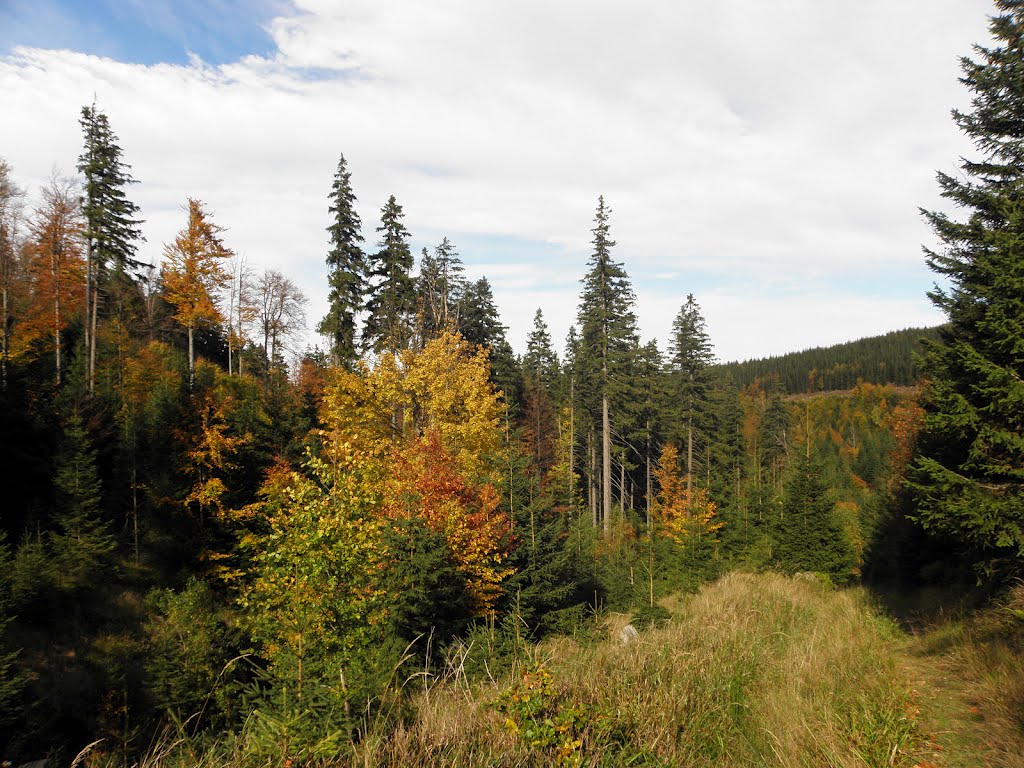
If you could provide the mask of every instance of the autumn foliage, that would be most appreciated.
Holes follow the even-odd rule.
[[[686,549],[694,539],[713,534],[724,526],[724,522],[717,519],[717,506],[709,497],[707,488],[694,488],[689,491],[679,468],[679,454],[675,446],[669,443],[663,446],[659,460],[653,472],[659,487],[659,491],[653,511],[655,516],[657,529],[681,547]]]

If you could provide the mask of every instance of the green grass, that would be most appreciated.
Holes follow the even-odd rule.
[[[171,731],[139,765],[149,768],[286,765],[331,766],[542,766],[546,765],[771,767],[922,766],[1024,766],[1020,723],[1024,702],[1024,671],[1018,631],[1024,620],[1024,595],[973,620],[946,623],[913,637],[878,612],[862,589],[833,590],[812,579],[733,573],[691,595],[673,600],[671,620],[641,633],[638,641],[624,646],[609,627],[609,640],[579,642],[564,637],[527,650],[505,676],[470,679],[462,664],[470,648],[454,648],[436,676],[411,678],[404,684],[402,712],[385,710],[364,725],[362,739],[299,760],[254,726],[213,743],[193,744]]]

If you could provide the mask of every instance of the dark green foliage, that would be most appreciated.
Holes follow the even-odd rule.
[[[84,193],[82,201],[82,211],[87,223],[86,237],[92,244],[92,259],[101,271],[110,265],[117,274],[142,265],[135,257],[138,240],[142,240],[140,226],[144,222],[136,217],[140,209],[125,195],[125,187],[137,181],[130,176],[130,167],[123,162],[117,136],[113,133],[106,115],[93,105],[82,108],[80,122],[84,135],[84,148],[76,169],[84,176]]]
[[[602,195],[599,199],[593,231],[593,251],[588,263],[589,269],[583,279],[578,312],[578,321],[581,329],[580,352],[577,361],[583,378],[593,381],[591,388],[599,402],[602,393],[611,393],[628,380],[637,343],[635,298],[629,278],[622,264],[611,259],[611,250],[616,244],[610,237],[610,209],[606,207]]]
[[[337,365],[351,366],[359,356],[356,335],[356,315],[362,308],[365,262],[360,244],[363,240],[360,217],[355,210],[356,197],[352,189],[350,176],[344,156],[341,154],[329,197],[331,204],[328,209],[333,218],[331,224],[327,229],[330,235],[331,249],[327,256],[329,293],[329,310],[316,329],[330,338],[331,353]]]
[[[778,483],[781,479],[783,469],[789,458],[791,438],[790,414],[785,405],[780,394],[776,392],[771,396],[761,422],[759,432],[759,443],[761,447],[761,466],[772,483]]]
[[[423,248],[417,287],[420,305],[419,316],[421,344],[447,330],[454,330],[459,327],[460,311],[463,297],[466,291],[466,283],[461,259],[453,244],[445,236],[432,254]]]
[[[943,197],[968,213],[967,221],[958,221],[941,212],[923,212],[944,246],[941,251],[927,251],[928,265],[948,283],[949,289],[936,287],[929,298],[949,316],[939,342],[928,345],[924,360],[928,383],[922,402],[926,412],[925,428],[908,482],[916,507],[912,513],[927,529],[949,534],[995,561],[1006,558],[1019,564],[1024,551],[1024,196],[1024,6],[1011,0],[999,0],[990,28],[997,45],[992,48],[975,47],[980,61],[962,58],[963,82],[973,94],[971,112],[953,112],[955,123],[973,141],[981,159],[963,161],[963,175],[937,174]]]
[[[232,627],[229,612],[206,582],[192,578],[181,591],[157,588],[148,595],[147,602],[152,612],[146,627],[148,641],[146,658],[147,688],[155,707],[171,715],[178,722],[189,720],[192,728],[230,725],[235,715],[241,683],[240,676],[248,668],[240,664],[237,651],[240,639],[237,630]]]
[[[710,410],[709,406],[710,386],[709,367],[713,361],[713,352],[702,314],[693,294],[689,294],[674,320],[669,346],[668,367],[668,381],[671,427],[670,435],[678,444],[686,463],[684,469],[689,478],[698,473],[702,455],[708,457]]]
[[[729,363],[719,367],[731,373],[740,388],[748,386],[756,380],[778,380],[786,392],[795,394],[810,391],[851,389],[860,381],[876,384],[894,384],[898,386],[912,386],[918,382],[921,373],[914,361],[915,355],[921,351],[923,340],[938,338],[939,328],[913,328],[827,347],[822,347],[763,359]]]
[[[533,326],[527,340],[527,352],[523,359],[523,369],[531,379],[539,383],[549,394],[555,385],[559,371],[559,363],[557,355],[553,348],[550,334],[541,309],[537,308],[534,317]]]
[[[611,249],[616,245],[610,236],[610,211],[601,195],[598,201],[592,240],[593,250],[588,263],[589,268],[583,279],[577,317],[581,329],[580,344],[575,363],[578,376],[581,408],[588,416],[586,429],[598,436],[601,473],[592,472],[592,485],[601,489],[598,509],[606,534],[610,531],[612,513],[612,455],[613,431],[622,436],[627,432],[628,403],[633,401],[633,368],[638,345],[635,311],[635,296],[623,265],[611,259]],[[618,453],[621,461],[625,458],[620,444]]]
[[[13,564],[9,547],[6,540],[6,533],[0,528],[0,726],[6,726],[16,717],[16,703],[25,682],[15,665],[19,650],[9,648],[8,627],[13,620],[12,577]],[[0,754],[4,750],[0,747]]]
[[[51,547],[55,561],[58,586],[63,590],[72,592],[89,587],[101,573],[111,565],[111,559],[116,543],[101,515],[101,486],[96,464],[96,455],[78,415],[73,413],[65,429],[65,435],[54,477],[58,530],[51,535]]]
[[[381,238],[378,243],[379,251],[369,256],[367,263],[369,282],[366,295],[365,309],[368,314],[364,325],[363,347],[375,353],[392,352],[407,348],[411,340],[413,314],[415,307],[415,284],[411,275],[414,262],[408,242],[410,236],[402,221],[404,213],[393,194],[381,210],[381,225],[376,229]]]
[[[774,549],[774,563],[786,573],[809,572],[826,574],[835,583],[846,583],[852,578],[855,558],[849,534],[842,525],[835,511],[835,501],[820,465],[810,460],[803,460],[797,466],[786,484],[780,518],[776,527],[776,543]]]
[[[469,622],[471,607],[464,577],[458,570],[443,535],[430,529],[418,518],[394,520],[385,532],[384,546],[388,556],[386,571],[381,585],[387,595],[389,624],[392,633],[404,643],[416,642],[417,650],[424,651],[429,641],[436,646],[447,642],[462,632]]]
[[[490,284],[485,276],[466,286],[459,308],[459,331],[466,340],[481,347],[489,348],[492,370],[492,381],[498,389],[504,393],[506,403],[514,410],[518,408],[523,398],[521,370],[505,334],[506,328],[501,322]]]

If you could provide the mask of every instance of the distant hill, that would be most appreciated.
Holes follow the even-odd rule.
[[[770,358],[722,364],[719,368],[731,373],[738,386],[745,387],[759,377],[764,380],[777,378],[786,391],[793,394],[814,390],[839,390],[852,388],[859,380],[876,384],[893,384],[899,386],[909,386],[916,383],[918,374],[913,363],[913,353],[921,351],[921,339],[938,339],[939,327],[906,329],[829,347],[821,347]]]

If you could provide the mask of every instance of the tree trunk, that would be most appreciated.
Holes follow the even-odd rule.
[[[189,388],[191,392],[194,387],[194,330],[191,324],[187,328],[188,334],[188,355],[189,377]]]
[[[693,505],[692,484],[693,445],[693,437],[692,418],[688,423],[687,450],[686,485],[687,493],[687,499],[688,511],[692,512]]]
[[[611,493],[611,440],[608,396],[606,391],[602,396],[602,482],[603,492],[602,496],[603,530],[606,538],[610,537],[611,530],[610,525],[610,513],[612,508]]]
[[[574,377],[570,376],[570,397],[569,401],[570,407],[569,440],[568,463],[568,504],[571,510],[574,505],[574,452],[575,448],[574,435]]]

